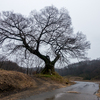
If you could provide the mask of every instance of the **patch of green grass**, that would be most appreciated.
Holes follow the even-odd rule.
[[[56,72],[52,75],[46,74],[38,74],[35,76],[40,77],[44,77],[49,78],[55,81],[57,81],[61,83],[69,83],[69,80],[68,79],[61,76],[57,73]]]

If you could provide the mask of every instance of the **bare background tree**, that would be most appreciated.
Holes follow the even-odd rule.
[[[36,75],[36,73],[40,73],[41,68],[45,65],[44,64],[43,61],[36,56],[32,54],[27,52],[26,56],[24,56],[24,52],[16,52],[15,56],[16,54],[16,57],[14,61],[18,64],[18,65],[23,67],[27,69],[26,72],[28,74],[32,75],[33,71]],[[35,70],[33,70],[34,67]]]
[[[71,23],[71,18],[69,15],[67,10],[66,9],[62,9],[58,10],[57,8],[53,6],[48,6],[50,7],[46,7],[43,9],[39,11],[41,12],[32,11],[29,17],[26,17],[20,14],[17,14],[13,12],[8,11],[6,12],[2,12],[0,16],[0,43],[4,49],[4,47],[5,47],[7,51],[12,52],[24,51],[25,57],[28,52],[38,57],[38,59],[42,59],[43,62],[44,60],[45,65],[44,69],[42,71],[43,74],[47,74],[50,73],[54,74],[55,70],[54,69],[56,62],[67,63],[69,59],[69,57],[85,58],[87,48],[88,50],[90,46],[90,44],[86,39],[85,35],[79,32],[75,34],[73,34],[73,29]]]
[[[0,67],[1,69],[4,63],[4,61],[7,61],[6,57],[2,55],[0,55]]]

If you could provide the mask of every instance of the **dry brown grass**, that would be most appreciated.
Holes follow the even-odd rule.
[[[67,91],[67,93],[74,93],[79,94],[81,92],[73,91]]]
[[[100,99],[100,92],[95,94],[97,95],[95,96],[98,96]]]
[[[71,81],[83,81],[83,78],[82,77],[74,76],[65,76],[65,78],[69,79]]]
[[[99,84],[99,89],[97,93],[96,92],[96,97],[97,95],[100,99],[100,81],[96,82]]]
[[[36,86],[36,84],[34,80],[32,78],[25,74],[19,72],[13,71],[0,70],[0,92],[8,91],[18,89],[22,89]]]
[[[18,97],[18,99],[21,98],[26,97],[37,94],[48,91],[54,90],[56,89],[65,87],[70,85],[69,79],[68,81],[67,79],[62,77],[56,73],[55,75],[38,75],[29,77],[28,75],[24,74],[19,72],[13,71],[0,70],[0,99],[5,100],[16,100]],[[11,90],[16,90],[14,91]],[[7,92],[4,91],[9,91]],[[69,84],[66,84],[67,83]]]

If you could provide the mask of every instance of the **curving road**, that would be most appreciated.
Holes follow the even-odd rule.
[[[77,84],[64,88],[58,89],[53,91],[47,92],[37,95],[28,97],[29,98],[19,99],[22,100],[100,100],[95,94],[99,88],[99,85],[95,83],[91,82],[78,82],[77,80]]]

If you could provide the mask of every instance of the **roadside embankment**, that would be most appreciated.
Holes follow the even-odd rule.
[[[18,91],[28,88],[32,87],[36,87],[36,83],[32,78],[25,74],[19,72],[13,71],[0,70],[0,97],[2,97],[6,95],[10,95],[8,94],[12,93],[13,90],[13,93],[17,91]]]
[[[57,73],[54,75],[43,75],[41,74],[33,76],[29,76],[25,74],[19,72],[13,71],[0,70],[0,100],[15,100],[25,97],[30,97],[28,96],[39,94],[43,92],[54,90],[60,88],[62,88],[68,86],[72,84],[68,79],[62,77],[58,74]]]

